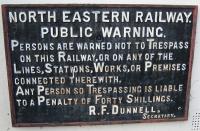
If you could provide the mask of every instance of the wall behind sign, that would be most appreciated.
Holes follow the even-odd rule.
[[[130,130],[139,131],[170,131],[168,130],[175,131],[200,131],[200,128],[196,127],[199,125],[200,126],[200,111],[200,26],[199,22],[200,14],[200,10],[198,13],[196,37],[195,49],[193,67],[192,77],[191,84],[190,103],[189,112],[189,121],[174,122],[154,123],[132,124],[105,125],[95,126],[90,126],[58,127],[47,127],[15,128],[11,127],[11,121],[8,91],[7,79],[6,66],[4,46],[3,30],[2,17],[2,13],[0,9],[0,131],[33,131],[37,130],[42,131],[64,131],[68,130],[79,131],[107,131],[107,130],[112,131]],[[200,0],[175,0],[177,1],[171,0],[166,1],[160,0],[153,0],[155,1],[149,0],[116,0],[118,1],[112,0],[84,0],[86,1],[76,0],[71,1],[65,0],[8,0],[0,0],[0,4],[62,4],[66,4],[70,3],[77,4],[83,3],[98,4],[156,4],[179,5],[177,4],[186,5],[196,5],[200,6]]]

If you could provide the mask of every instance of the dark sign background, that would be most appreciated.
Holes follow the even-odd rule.
[[[184,6],[153,6],[117,5],[47,5],[36,5],[32,6],[28,5],[4,5],[3,10],[5,41],[10,95],[13,125],[16,126],[53,125],[100,124],[121,123],[158,121],[175,120],[187,120],[188,102],[192,62],[196,19],[196,7]],[[39,62],[21,63],[19,60],[20,55],[24,55],[28,54],[32,56],[35,54],[51,54],[56,55],[58,51],[57,50],[35,51],[20,51],[19,48],[11,52],[11,40],[17,40],[21,42],[38,43],[79,42],[123,42],[131,41],[133,43],[137,41],[144,41],[145,38],[141,37],[135,38],[104,38],[101,34],[99,29],[103,26],[119,26],[121,28],[125,26],[144,26],[155,27],[162,26],[166,35],[166,38],[153,38],[157,41],[189,41],[189,48],[186,50],[179,50],[175,49],[167,50],[153,50],[148,49],[140,50],[133,49],[127,50],[95,50],[93,51],[89,50],[78,51],[76,48],[72,51],[66,51],[67,54],[96,54],[97,56],[100,54],[110,54],[119,53],[123,54],[132,53],[147,53],[172,52],[176,58],[172,61],[159,61],[156,56],[152,61],[154,64],[177,63],[186,63],[186,71],[170,71],[166,72],[150,71],[144,72],[145,60],[139,61],[108,61],[104,64],[111,65],[116,65],[125,64],[129,67],[133,64],[141,64],[141,72],[108,72],[78,73],[74,76],[118,76],[122,83],[101,83],[93,84],[98,87],[121,86],[141,85],[142,86],[149,85],[153,86],[158,85],[174,85],[183,84],[183,92],[166,92],[157,93],[154,91],[146,94],[143,87],[142,92],[134,95],[141,97],[144,97],[158,95],[170,95],[172,101],[163,103],[138,103],[128,104],[125,100],[127,94],[117,93],[102,95],[105,97],[120,97],[124,98],[120,104],[118,100],[116,105],[125,106],[132,106],[155,107],[156,111],[156,114],[173,114],[177,117],[171,118],[149,119],[143,120],[143,114],[121,114],[113,115],[111,109],[112,104],[107,104],[108,108],[107,109],[108,114],[100,115],[88,115],[88,105],[81,104],[64,106],[47,106],[44,104],[40,106],[25,107],[17,105],[16,99],[24,99],[28,100],[33,99],[37,101],[38,94],[23,96],[16,96],[17,86],[14,82],[15,77],[55,77],[53,76],[64,77],[68,80],[72,73],[57,73],[53,72],[48,74],[15,74],[13,70],[13,64],[16,63],[17,67],[26,66],[40,66],[41,70],[45,70],[44,66],[46,62]],[[58,18],[61,18],[62,11],[67,9],[72,12],[79,11],[79,12],[86,11],[129,11],[131,15],[138,10],[144,13],[157,11],[166,12],[170,11],[179,12],[188,12],[192,11],[192,23],[139,23],[133,23],[133,17],[130,17],[130,22],[124,23],[118,23],[114,22],[106,23],[96,22],[95,24],[93,17],[89,23],[64,23]],[[47,26],[69,27],[71,26],[75,28],[89,26],[94,29],[92,37],[88,38],[85,37],[81,38],[59,38],[61,37],[54,38],[47,36],[42,39],[40,35],[40,27]],[[9,23],[8,16],[9,11],[13,12],[28,11],[31,10],[41,10],[56,11],[57,17],[57,23],[40,22],[32,23]],[[71,95],[50,95],[45,98],[84,98],[82,97],[95,99],[95,94],[89,94],[85,83],[66,83],[63,85],[49,84],[48,87],[56,88],[67,87],[73,88],[82,87],[85,89],[85,93],[81,95],[69,94]],[[56,61],[50,63],[56,65],[67,65],[71,66],[78,65],[88,65],[92,71],[93,67],[93,61],[79,62],[66,62],[60,63]],[[36,85],[20,85],[25,89],[30,88],[34,88],[37,90]],[[97,112],[101,112],[101,104],[96,105]],[[94,100],[89,104],[94,106]]]

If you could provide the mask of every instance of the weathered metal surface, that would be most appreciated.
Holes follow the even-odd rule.
[[[4,27],[5,45],[7,64],[8,80],[11,108],[13,126],[47,126],[70,125],[101,124],[132,123],[137,122],[155,122],[168,121],[187,120],[190,84],[194,46],[197,10],[197,6],[127,5],[2,5]],[[108,29],[111,31],[110,37]],[[82,50],[80,45],[84,45]]]

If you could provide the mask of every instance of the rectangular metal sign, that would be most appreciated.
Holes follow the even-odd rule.
[[[9,91],[13,126],[46,126],[69,125],[102,124],[106,124],[144,122],[155,122],[181,120],[187,120],[191,74],[194,49],[195,32],[197,12],[197,6],[127,5],[2,5],[7,66]]]

